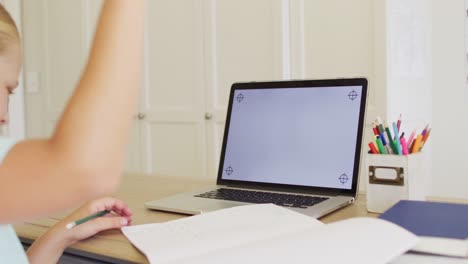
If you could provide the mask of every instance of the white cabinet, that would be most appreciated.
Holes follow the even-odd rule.
[[[126,171],[153,173],[178,176],[205,177],[215,177],[224,125],[226,107],[230,86],[235,81],[281,78],[281,29],[278,25],[280,17],[279,1],[263,0],[222,1],[176,0],[148,0],[145,52],[145,71],[140,103],[135,113],[135,121],[126,167]],[[44,0],[24,0],[25,28],[26,72],[38,72],[44,89],[37,93],[27,95],[28,111],[28,136],[44,136],[51,132],[78,79],[87,55],[97,15],[102,1]]]
[[[284,78],[311,78],[353,76],[368,76],[372,82],[373,68],[373,0],[361,0],[352,2],[323,0],[312,1],[296,0],[148,0],[145,52],[145,70],[140,103],[135,112],[134,126],[126,166],[127,171],[163,174],[173,176],[216,177],[230,85],[235,81],[276,80]],[[41,91],[27,94],[27,131],[29,137],[49,135],[79,76],[87,55],[101,1],[91,0],[23,0],[25,53],[26,58],[25,73],[32,72],[39,74]]]
[[[263,0],[259,1],[201,1],[197,0],[167,1],[149,1],[147,31],[145,70],[145,82],[140,112],[145,115],[140,127],[140,136],[141,164],[143,172],[173,175],[199,177],[215,177],[224,124],[226,107],[229,88],[234,81],[262,79],[277,79],[281,77],[280,66],[281,51],[278,47],[280,40],[280,28],[276,27],[276,20],[280,15],[277,8],[278,1]]]

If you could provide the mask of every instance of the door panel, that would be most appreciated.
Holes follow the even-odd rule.
[[[27,137],[45,137],[51,135],[59,118],[81,75],[82,70],[88,56],[88,52],[95,30],[97,19],[103,0],[84,0],[80,1],[70,0],[23,0],[24,28],[25,64],[26,77],[29,72],[37,73],[39,83],[38,90],[33,92],[27,92],[26,96],[27,112]],[[134,126],[131,135],[130,146],[127,152],[126,171],[135,172],[141,172],[141,160],[139,147],[140,127]],[[141,124],[138,119],[136,125]]]
[[[151,153],[153,163],[149,164],[149,168],[155,171],[159,174],[172,176],[174,177],[181,176],[185,177],[189,176],[194,177],[205,177],[207,175],[199,174],[205,170],[204,156],[200,155],[200,150],[204,150],[204,144],[199,139],[204,137],[204,130],[202,126],[197,126],[189,122],[185,123],[181,122],[152,122],[151,125],[146,126],[149,140],[146,151]]]
[[[227,103],[229,93],[229,89],[233,82],[246,81],[271,80],[281,78],[281,32],[280,21],[281,15],[278,1],[264,0],[240,0],[236,1],[224,0],[222,1],[216,1],[214,13],[215,32],[214,36],[216,45],[214,54],[216,61],[216,79],[218,80],[216,84],[215,103],[215,107],[225,107]]]
[[[205,177],[206,173],[206,160],[204,114],[204,98],[203,89],[204,85],[203,28],[202,2],[197,0],[159,0],[157,1],[148,1],[148,31],[146,47],[146,72],[143,108],[146,116],[142,133],[142,142],[144,171],[148,173],[167,174],[178,176]]]
[[[307,49],[305,52],[305,70],[306,78],[329,78],[363,76],[368,77],[372,75],[373,67],[373,26],[374,22],[373,18],[374,6],[372,0],[358,0],[352,1],[330,0],[323,0],[319,1],[304,1],[304,39]]]
[[[46,85],[48,101],[48,109],[54,112],[61,112],[64,107],[67,100],[70,96],[78,80],[83,64],[85,56],[84,55],[85,48],[82,33],[84,29],[82,21],[82,6],[80,1],[49,0],[45,5],[45,12],[44,16],[45,24],[45,54]],[[67,24],[62,22],[67,20]]]
[[[223,133],[230,87],[234,82],[266,80],[277,80],[282,78],[281,3],[277,0],[241,0],[235,1],[225,0],[205,1],[205,14],[210,15],[205,20],[205,28],[208,32],[205,37],[207,60],[207,70],[206,101],[206,110],[212,117],[206,123],[207,131],[206,135],[208,152],[207,152],[209,175],[216,178]]]

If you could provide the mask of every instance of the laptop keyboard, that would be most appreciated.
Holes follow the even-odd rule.
[[[329,198],[310,196],[279,193],[256,191],[233,189],[221,188],[216,190],[200,194],[194,196],[197,197],[213,199],[234,201],[252,203],[272,203],[281,206],[287,207],[306,208],[315,205],[328,199]]]

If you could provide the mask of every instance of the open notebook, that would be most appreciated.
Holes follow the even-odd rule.
[[[413,247],[417,244],[418,238],[413,234],[394,224],[383,220],[370,218],[355,218],[326,225],[317,220],[284,208],[270,204],[259,204],[230,208],[164,223],[160,223],[126,227],[122,228],[123,233],[134,245],[146,255],[151,263],[165,264],[174,263],[201,263],[206,264],[217,263],[348,263],[352,260],[361,263],[377,264],[389,262]]]

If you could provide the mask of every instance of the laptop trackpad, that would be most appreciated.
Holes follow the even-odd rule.
[[[242,204],[231,202],[226,201],[212,200],[214,201],[205,204],[199,208],[197,209],[199,209],[201,213],[213,211],[237,206],[242,205]]]
[[[185,195],[177,195],[158,200],[145,203],[145,206],[150,209],[154,209],[159,210],[179,213],[188,214],[195,214],[204,213],[208,212],[236,206],[243,204],[241,203],[233,202],[221,200],[208,199],[191,197],[189,198]]]

